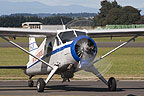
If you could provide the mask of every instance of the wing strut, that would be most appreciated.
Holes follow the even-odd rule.
[[[127,44],[133,40],[135,40],[135,38],[136,38],[140,35],[137,35],[135,36],[129,40],[123,43],[109,52],[104,55],[98,59],[91,63],[92,65],[97,62],[109,55],[113,53],[114,52]]]
[[[35,56],[25,49],[17,44],[10,40],[9,40],[2,35],[0,35],[1,38],[7,41],[13,45],[20,49],[26,53],[39,60],[40,61],[53,69],[53,67],[49,64],[43,60]]]

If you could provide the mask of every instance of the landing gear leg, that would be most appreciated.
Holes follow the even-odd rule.
[[[107,85],[110,91],[116,91],[116,86],[117,88],[116,83],[116,79],[113,77],[112,77],[107,81],[98,71],[94,66],[90,66],[92,67],[89,67],[88,71],[93,73],[94,74],[102,81]]]
[[[28,87],[33,87],[34,83],[34,82],[35,81],[31,80],[33,76],[30,76],[28,82]]]
[[[48,76],[48,77],[45,81],[41,78],[40,77],[37,81],[37,91],[40,92],[44,92],[44,89],[46,85],[53,76],[54,75],[58,68],[58,66],[54,66],[53,69]]]

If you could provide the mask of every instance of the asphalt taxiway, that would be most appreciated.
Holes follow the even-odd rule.
[[[143,96],[144,94],[144,81],[117,81],[117,91],[113,92],[109,91],[107,88],[107,86],[100,81],[80,81],[82,80],[77,81],[73,81],[69,82],[61,83],[61,81],[50,81],[47,85],[44,92],[42,93],[38,93],[36,90],[36,86],[29,88],[31,87],[27,87],[27,81],[8,81],[2,80],[4,81],[0,81],[0,95],[5,96],[9,95],[12,96],[16,95],[21,96],[35,95],[42,96],[52,95],[55,96],[90,96]]]
[[[116,47],[121,44],[123,43],[121,42],[96,42],[97,46],[100,47]],[[130,42],[130,43],[124,46],[125,47],[144,47],[144,42]],[[0,47],[16,47],[7,42],[0,42]],[[17,43],[21,46],[24,47],[28,47],[28,43],[20,42],[22,43]],[[37,44],[40,45],[40,43]]]

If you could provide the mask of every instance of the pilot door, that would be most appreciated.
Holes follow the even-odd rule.
[[[43,58],[43,60],[50,64],[51,52],[52,54],[53,46],[52,41],[47,41],[45,47],[45,53],[44,51],[45,54]],[[43,70],[40,70],[44,73],[47,73],[48,71],[48,66],[46,64],[42,64],[41,69]]]

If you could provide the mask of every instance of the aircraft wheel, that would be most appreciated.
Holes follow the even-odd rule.
[[[46,85],[43,79],[41,78],[40,77],[37,81],[37,91],[40,92],[44,92],[45,85]]]
[[[28,87],[33,87],[34,83],[33,80],[28,80]]]
[[[108,87],[110,91],[116,91],[117,84],[116,83],[116,79],[113,77],[111,77],[108,81]]]

